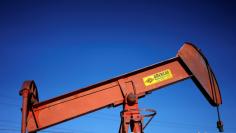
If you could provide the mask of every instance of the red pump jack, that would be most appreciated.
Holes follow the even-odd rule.
[[[217,127],[221,133],[223,130],[223,123],[220,118],[219,107],[222,103],[221,93],[215,76],[206,58],[201,51],[201,50],[191,43],[184,43],[184,44],[175,57],[159,63],[116,77],[90,86],[85,87],[63,95],[45,101],[39,102],[37,87],[33,80],[28,80],[23,83],[20,93],[22,97],[22,125],[21,133],[36,133],[36,132],[66,121],[79,117],[106,107],[123,105],[123,110],[121,113],[121,120],[119,133],[128,133],[130,127],[131,132],[138,133],[143,133],[144,128],[148,125],[156,113],[156,111],[149,109],[139,109],[138,104],[138,100],[153,91],[158,90],[169,85],[182,81],[189,78],[194,82],[206,99],[212,106],[217,107],[218,118]],[[146,124],[143,123],[145,117],[150,117]],[[146,111],[150,113],[146,115],[142,115],[142,111]]]

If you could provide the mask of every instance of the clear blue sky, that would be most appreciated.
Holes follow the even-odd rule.
[[[221,110],[226,133],[236,133],[235,117],[236,109],[235,105],[236,97],[235,81],[236,69],[235,59],[236,55],[236,4],[232,1],[174,1],[109,1],[56,1],[39,1],[0,1],[0,115],[0,132],[5,133],[19,132],[21,117],[20,107],[22,98],[17,94],[23,81],[29,79],[35,80],[39,90],[40,101],[45,100],[110,78],[125,73],[174,57],[177,51],[186,40],[195,44],[201,49],[208,59],[217,77],[220,86],[223,99]],[[216,111],[206,100],[190,79],[154,92],[140,100],[140,107],[156,109],[158,114],[144,132],[148,133],[158,132],[163,133],[198,133],[216,133]],[[120,119],[119,114],[121,107],[116,108],[107,108],[93,113],[61,124],[42,131],[70,133],[100,133],[105,132],[114,133],[118,132]]]

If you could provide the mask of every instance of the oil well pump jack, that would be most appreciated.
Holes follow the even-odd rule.
[[[189,78],[191,78],[211,105],[217,108],[218,117],[217,126],[220,132],[223,132],[223,123],[220,119],[219,107],[222,103],[219,87],[215,76],[207,60],[200,50],[194,45],[190,43],[185,43],[178,52],[176,57],[170,59],[123,75],[83,88],[39,103],[38,92],[35,82],[32,80],[28,80],[24,82],[20,91],[20,95],[22,96],[22,122],[21,133],[33,133],[52,126],[96,111],[109,106],[117,107],[115,106],[123,105],[123,111],[121,111],[121,120],[119,133],[128,133],[130,127],[131,132],[138,133],[143,133],[146,126],[157,112],[155,110],[147,109],[149,113],[145,115],[141,114],[141,110],[138,106],[138,100],[153,91]],[[149,117],[149,121],[145,124],[143,122],[144,117]]]

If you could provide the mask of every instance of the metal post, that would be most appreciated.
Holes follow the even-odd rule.
[[[136,133],[143,133],[142,122],[143,118],[139,111],[138,105],[138,101],[137,96],[132,93],[125,97],[124,105],[124,109],[121,113],[121,124],[120,128],[119,133],[128,133],[128,129],[130,125],[131,131],[131,132]]]
[[[28,102],[30,90],[28,89],[22,89],[20,93],[20,95],[21,95],[23,99],[22,106],[22,120],[21,133],[26,133],[27,120],[28,106]]]

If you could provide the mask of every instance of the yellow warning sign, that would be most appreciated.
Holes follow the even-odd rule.
[[[172,73],[170,69],[166,69],[166,70],[159,72],[143,78],[143,81],[146,87],[147,86],[151,85],[167,80],[173,78],[173,77]]]

